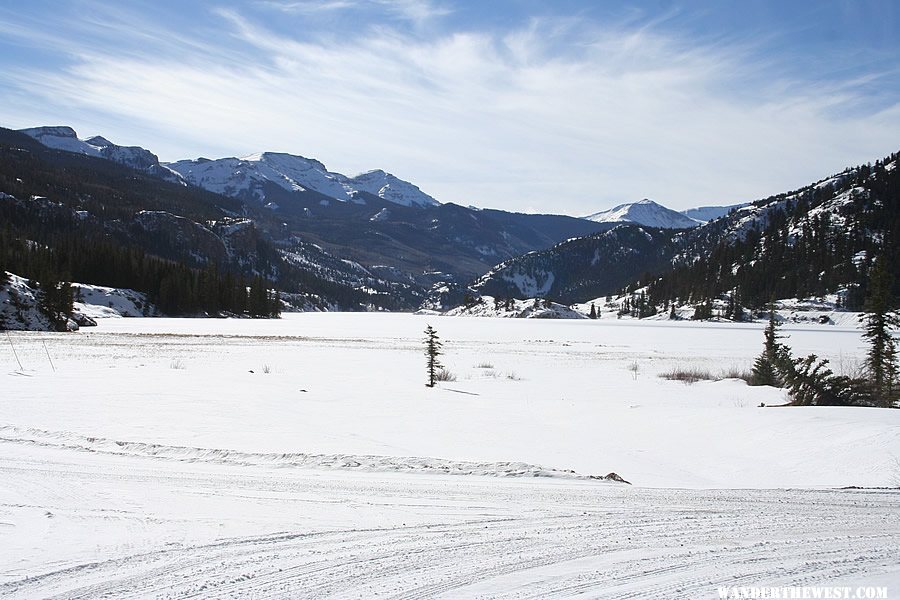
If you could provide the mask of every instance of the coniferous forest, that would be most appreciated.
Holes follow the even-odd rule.
[[[658,276],[645,277],[629,288],[634,290],[646,284],[651,305],[662,306],[678,302],[702,305],[715,298],[726,298],[736,306],[762,310],[771,298],[802,298],[837,293],[845,309],[861,310],[867,296],[868,275],[876,259],[880,257],[889,265],[900,265],[900,242],[896,233],[900,224],[900,169],[884,167],[897,160],[897,153],[881,160],[846,171],[835,185],[810,186],[798,192],[772,197],[753,204],[761,207],[775,205],[766,212],[765,226],[751,226],[742,238],[724,235],[733,221],[723,220],[716,232],[714,227],[690,243],[670,271]],[[828,203],[841,193],[846,199],[833,209]],[[900,282],[894,282],[893,294],[900,297]]]

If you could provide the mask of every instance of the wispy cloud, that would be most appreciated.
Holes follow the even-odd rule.
[[[168,160],[201,154],[280,150],[315,156],[334,169],[349,172],[382,167],[413,181],[443,201],[516,209],[531,206],[545,212],[584,214],[645,195],[676,206],[745,200],[797,186],[860,159],[896,150],[900,105],[888,101],[874,110],[859,78],[826,82],[772,76],[771,59],[760,59],[752,45],[699,44],[642,22],[596,25],[573,19],[535,18],[520,27],[498,31],[449,30],[429,38],[385,23],[345,39],[327,35],[291,36],[235,9],[219,9],[215,35],[173,35],[165,28],[120,12],[112,28],[106,15],[79,25],[104,38],[102,47],[83,42],[84,37],[53,36],[53,26],[18,28],[20,36],[35,34],[70,57],[64,68],[36,72],[33,68],[6,69],[0,76],[7,113],[19,120],[33,114],[31,125],[47,120],[41,115],[92,115],[85,124],[113,121],[129,137],[137,127],[148,138],[125,141],[145,144]],[[278,2],[280,9],[347,10],[352,0],[324,0],[314,3]],[[428,2],[409,2],[425,11],[422,18],[434,18],[441,9]],[[122,52],[108,51],[117,42]],[[85,133],[117,133],[104,129]]]
[[[312,15],[357,10],[380,10],[396,18],[408,21],[420,26],[432,20],[449,15],[453,12],[448,6],[437,3],[432,0],[260,0],[259,5],[284,12],[297,14]]]

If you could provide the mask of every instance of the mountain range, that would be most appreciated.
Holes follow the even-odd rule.
[[[240,272],[247,276],[265,275],[286,292],[311,291],[318,297],[313,301],[325,307],[352,309],[370,305],[396,309],[417,307],[431,286],[444,282],[465,283],[500,261],[574,237],[607,229],[611,226],[566,216],[521,214],[439,203],[416,186],[379,170],[352,177],[330,172],[319,161],[286,154],[266,153],[242,159],[198,160],[161,164],[153,153],[141,148],[118,146],[99,136],[81,141],[69,127],[42,127],[22,131],[0,130],[0,146],[7,148],[0,179],[0,191],[16,201],[5,203],[11,219],[30,224],[29,235],[40,233],[38,213],[52,211],[58,220],[71,221],[68,231],[93,227],[91,234],[111,238],[193,268],[215,267]],[[209,224],[245,219],[256,240],[255,256],[265,257],[262,262],[242,259],[240,251],[228,255],[190,250],[192,241],[219,234]],[[143,210],[156,216],[137,218]]]
[[[836,231],[853,224],[853,243],[817,246],[814,252],[839,254],[842,262],[812,261],[839,268],[840,277],[818,275],[819,285],[807,280],[798,290],[861,286],[862,269],[846,268],[846,252],[875,254],[893,248],[895,157],[853,169],[795,191],[748,204],[701,207],[678,212],[646,199],[580,218],[555,215],[534,215],[443,204],[414,185],[380,169],[349,177],[329,170],[318,160],[290,154],[266,152],[241,158],[197,159],[163,163],[148,149],[116,145],[101,135],[82,140],[71,127],[57,126],[15,131],[0,129],[0,210],[16,237],[51,247],[72,236],[101,240],[199,270],[214,268],[243,277],[266,277],[299,306],[332,309],[447,307],[460,303],[464,296],[487,294],[497,297],[549,297],[566,303],[595,298],[641,282],[665,302],[736,290],[734,273],[751,273],[778,239],[779,247],[794,248],[816,237],[808,231]],[[760,285],[744,284],[743,294],[758,301]],[[688,291],[667,273],[676,272],[692,284]],[[98,277],[84,283],[112,285]],[[881,230],[871,215],[882,218]]]
[[[313,192],[322,196],[318,205],[325,206],[334,201],[366,204],[366,198],[374,196],[393,204],[408,207],[434,207],[441,204],[417,186],[382,170],[373,170],[351,177],[329,170],[318,160],[285,153],[264,152],[239,158],[234,157],[215,159],[200,158],[160,164],[157,156],[145,148],[117,146],[100,135],[83,140],[69,126],[46,126],[19,130],[50,148],[103,158],[174,181],[196,186],[212,192],[250,202],[257,202],[273,210],[279,210],[278,198],[285,199],[285,194]],[[584,219],[599,223],[634,223],[651,227],[675,229],[694,227],[724,215],[737,206],[709,206],[677,212],[648,199],[644,199],[588,215]],[[373,216],[375,220],[388,218],[389,211]]]

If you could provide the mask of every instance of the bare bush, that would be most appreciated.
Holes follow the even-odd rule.
[[[676,367],[666,372],[660,373],[659,377],[671,380],[680,381],[688,385],[702,381],[720,381],[726,379],[740,379],[749,383],[751,376],[750,372],[734,366],[722,371],[717,375],[707,369],[693,366],[691,367]]]
[[[446,369],[442,368],[437,370],[435,374],[435,381],[444,382],[452,382],[457,380],[456,375]]]
[[[676,367],[669,371],[659,374],[660,377],[671,380],[680,381],[688,385],[705,380],[716,380],[710,371],[696,367],[685,368],[683,367]]]
[[[640,370],[640,365],[636,360],[631,362],[628,366],[628,370],[632,372],[633,378],[635,381],[638,377],[639,372]]]
[[[719,379],[740,379],[749,384],[753,374],[745,369],[741,369],[738,367],[733,366],[721,372]]]
[[[494,365],[492,363],[488,362],[482,362],[477,364],[474,368],[481,369],[494,369]]]
[[[170,364],[170,369],[177,370],[182,370],[186,369],[185,363],[180,359],[173,359]]]

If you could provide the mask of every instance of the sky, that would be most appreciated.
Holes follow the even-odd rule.
[[[675,209],[742,202],[792,190],[853,165],[874,161],[900,148],[900,4],[894,0],[690,2],[655,0],[636,2],[545,0],[243,0],[173,1],[31,0],[0,4],[0,127],[71,125],[82,138],[100,134],[120,145],[143,145],[165,161],[201,157],[241,156],[261,151],[280,151],[320,159],[330,170],[352,175],[379,167],[413,183],[442,202],[519,211],[583,215],[647,197]]]

